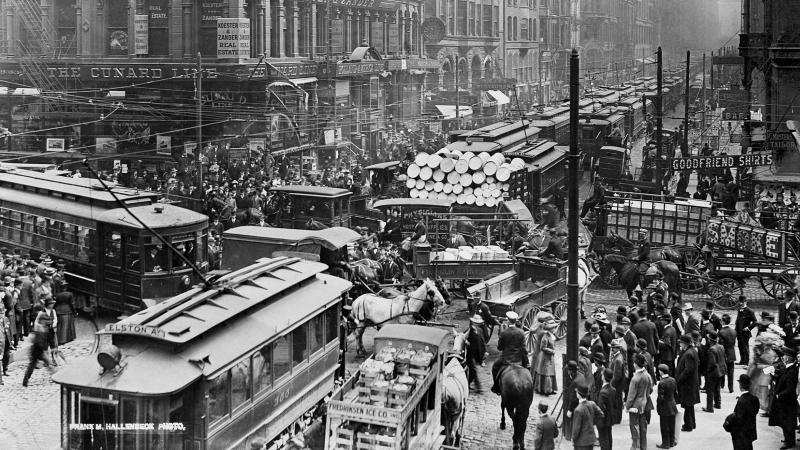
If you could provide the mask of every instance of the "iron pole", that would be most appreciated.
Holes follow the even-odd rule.
[[[682,143],[682,155],[688,155],[688,139],[689,117],[690,83],[690,62],[691,52],[687,50],[686,57],[685,87],[685,96],[684,100],[685,104],[684,119],[684,133]]]
[[[663,75],[662,71],[663,67],[662,51],[661,47],[658,47],[657,52],[657,93],[654,106],[656,121],[656,149],[657,153],[656,162],[656,172],[657,182],[661,183],[663,176],[661,173],[662,168],[661,159],[663,152],[662,146],[663,142],[662,133],[663,135]]]
[[[579,300],[578,281],[578,200],[579,189],[578,168],[580,155],[579,148],[579,73],[580,63],[577,49],[573,49],[570,58],[570,138],[568,172],[569,189],[568,194],[568,269],[567,292],[568,296],[567,313],[567,360],[577,360],[578,354],[580,308]]]
[[[705,121],[706,115],[706,55],[707,54],[703,53],[702,66],[702,82],[703,84],[701,90],[702,95],[701,96],[701,121],[702,119],[701,128],[701,134],[704,135],[706,123]]]
[[[741,55],[743,52],[743,78],[741,82],[743,88],[747,99],[747,112],[746,119],[743,124],[742,131],[742,140],[741,144],[742,154],[748,153],[751,142],[750,131],[750,111],[752,98],[751,91],[751,60],[749,48],[751,44],[749,42],[751,38],[749,35],[750,31],[750,0],[743,0],[742,7],[742,33],[746,38],[745,45],[747,46],[739,51]]]
[[[201,53],[197,52],[196,73],[196,103],[197,117],[196,134],[197,146],[196,150],[197,154],[198,170],[198,188],[202,188],[203,175],[202,154],[202,66]]]

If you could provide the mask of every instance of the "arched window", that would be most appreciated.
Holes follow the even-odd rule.
[[[510,15],[507,19],[507,25],[505,33],[505,39],[507,40],[511,40],[513,35],[513,24],[511,16]]]
[[[518,20],[515,16],[513,19],[513,40],[518,40]]]

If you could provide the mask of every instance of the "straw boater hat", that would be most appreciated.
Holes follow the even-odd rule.
[[[476,314],[470,318],[470,322],[476,324],[480,325],[484,323],[484,321],[480,315],[478,314]]]

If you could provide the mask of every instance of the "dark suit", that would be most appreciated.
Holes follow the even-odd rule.
[[[678,411],[675,396],[677,388],[677,384],[674,378],[668,376],[661,379],[658,383],[657,390],[658,394],[656,408],[660,419],[661,443],[668,446],[675,441],[675,416]]]
[[[534,448],[544,450],[555,450],[555,438],[557,438],[559,434],[558,427],[554,419],[545,413],[535,422],[534,429]]]
[[[718,343],[712,345],[707,352],[707,358],[705,375],[706,383],[706,392],[707,396],[706,403],[706,409],[713,412],[714,408],[720,409],[721,405],[721,398],[720,389],[722,381],[727,372],[726,356],[724,347]]]
[[[598,431],[601,450],[611,450],[613,446],[612,439],[612,433],[613,419],[617,414],[615,402],[616,390],[609,384],[605,384],[600,390],[598,396],[597,403],[604,415],[603,418],[598,420],[596,424]]]
[[[798,407],[796,390],[798,381],[798,367],[796,363],[784,369],[786,370],[778,377],[773,390],[772,405],[769,418],[769,426],[781,426],[784,436],[784,444],[790,446],[795,445],[795,427],[797,423],[797,411]]]
[[[800,322],[792,324],[790,320],[783,328],[785,335],[785,340],[787,344],[793,346],[797,343],[800,338]]]
[[[787,305],[785,302],[779,306],[778,311],[778,326],[782,329],[789,321],[789,311],[797,311],[800,315],[800,303],[795,299]]]
[[[587,400],[579,403],[575,409],[572,418],[572,431],[571,435],[574,447],[583,449],[584,448],[591,449],[596,439],[594,428],[594,421],[595,417],[599,418],[604,417],[603,413],[595,403]]]
[[[684,329],[682,334],[691,334],[692,331],[696,331],[700,332],[701,328],[700,326],[700,322],[697,317],[693,313],[684,321]]]
[[[669,368],[670,375],[674,375],[675,365],[675,360],[678,348],[678,336],[675,328],[671,323],[666,325],[665,326],[659,342],[659,350],[660,348],[659,359],[660,363],[666,364]]]
[[[738,400],[733,413],[735,417],[734,427],[731,434],[734,450],[753,450],[752,442],[757,439],[756,417],[759,411],[759,399],[747,391],[741,394]]]
[[[694,347],[690,347],[683,352],[678,358],[676,366],[677,398],[678,402],[684,409],[684,427],[688,429],[692,429],[696,428],[694,409],[694,405],[700,403],[699,382],[699,361],[697,351]]]
[[[645,318],[641,318],[638,322],[632,325],[631,330],[636,336],[637,338],[644,339],[647,343],[647,351],[654,356],[658,354],[658,349],[657,344],[659,337],[655,324]]]
[[[611,360],[609,368],[612,370],[613,374],[611,381],[611,385],[614,387],[616,395],[615,400],[614,416],[612,416],[612,424],[621,424],[623,403],[622,401],[623,391],[628,386],[627,373],[627,369],[621,353]]]
[[[497,347],[501,352],[501,357],[494,362],[491,369],[494,382],[494,388],[498,388],[497,377],[499,372],[505,365],[518,364],[528,368],[529,364],[525,343],[525,334],[521,329],[515,326],[510,326],[499,334]]]
[[[726,368],[727,384],[729,392],[732,393],[734,389],[733,379],[734,373],[734,365],[736,358],[735,344],[736,342],[736,332],[731,326],[723,326],[718,335],[719,337],[719,343],[724,347],[725,351]]]
[[[756,326],[757,322],[754,312],[748,307],[738,309],[735,326],[740,362],[745,365],[749,364],[749,340],[751,336],[751,329]]]

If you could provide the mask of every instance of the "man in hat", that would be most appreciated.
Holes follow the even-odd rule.
[[[563,241],[562,237],[558,235],[558,230],[555,228],[551,228],[549,231],[550,237],[547,246],[540,256],[543,257],[551,257],[559,260],[563,259],[564,254],[563,245]]]
[[[684,410],[684,423],[681,429],[682,431],[689,432],[696,428],[696,424],[694,410],[694,405],[700,403],[699,380],[699,360],[696,349],[694,347],[694,341],[690,335],[684,334],[679,339],[680,352],[675,369],[678,395],[678,401]]]
[[[638,233],[637,248],[637,252],[635,260],[639,265],[639,273],[644,274],[649,267],[650,259],[651,244],[648,237],[649,233],[647,229],[641,228]]]
[[[631,379],[630,385],[625,407],[629,413],[632,444],[632,449],[643,450],[647,450],[647,425],[650,412],[653,408],[651,397],[653,385],[653,380],[646,371],[645,367],[646,363],[645,357],[641,354],[637,354],[634,359],[635,371]]]
[[[753,443],[757,438],[756,418],[758,414],[760,406],[758,398],[754,395],[750,393],[751,379],[747,374],[741,374],[738,380],[741,394],[738,398],[733,414],[733,421],[730,431],[734,450],[753,450]]]
[[[621,319],[614,333],[619,337],[622,338],[625,344],[625,358],[628,376],[633,373],[633,357],[636,351],[636,344],[637,336],[632,332],[631,327],[632,322],[631,317],[639,317],[635,313],[633,316],[625,317]],[[622,395],[627,395],[627,383],[626,381],[624,392],[620,393]]]
[[[595,403],[588,399],[588,389],[584,386],[578,386],[575,390],[578,400],[578,404],[572,414],[572,428],[571,436],[575,450],[591,450],[597,438],[594,431],[595,425],[595,419],[599,419],[604,417],[604,413]]]
[[[796,294],[792,289],[787,289],[784,293],[784,303],[779,306],[778,313],[778,325],[782,330],[789,321],[789,312],[794,311],[800,313],[800,302],[797,301]]]
[[[5,314],[5,308],[2,302],[0,302],[0,353],[2,356],[2,375],[0,378],[0,385],[3,385],[2,376],[7,376],[8,365],[10,361],[10,352],[15,348],[12,344],[12,336],[9,321]]]
[[[800,324],[798,321],[798,317],[800,316],[797,311],[789,311],[789,320],[787,324],[783,327],[783,331],[785,335],[785,339],[786,343],[796,347],[798,335],[800,334]]]
[[[683,334],[689,334],[694,331],[700,331],[700,322],[694,312],[693,306],[690,302],[686,302],[682,309],[683,313],[682,314]]]
[[[658,366],[659,378],[657,389],[657,396],[656,409],[659,416],[661,436],[661,444],[657,445],[658,448],[665,449],[675,446],[675,415],[678,413],[675,395],[677,387],[676,380],[669,375],[669,367],[663,363]]]
[[[545,400],[541,400],[538,405],[539,418],[534,425],[534,449],[547,450],[555,450],[555,438],[557,438],[559,434],[558,426],[556,422],[552,417],[548,415],[549,405]]]
[[[636,347],[637,351],[633,358],[635,359],[637,355],[642,355],[645,359],[645,363],[644,367],[647,374],[650,375],[651,379],[655,381],[656,380],[654,363],[653,356],[648,352],[647,348],[647,344],[646,340],[639,338],[636,343]]]
[[[613,446],[612,441],[612,428],[614,424],[614,418],[618,415],[616,401],[617,393],[611,383],[613,376],[613,370],[603,367],[601,375],[601,387],[597,396],[597,403],[600,409],[603,413],[603,418],[597,421],[597,426],[600,446],[601,450],[611,450]]]
[[[795,435],[795,430],[797,423],[797,416],[798,404],[796,391],[798,383],[798,367],[796,363],[796,351],[785,347],[781,347],[778,352],[780,354],[785,367],[782,373],[778,375],[774,385],[772,397],[772,407],[769,416],[769,425],[781,427],[784,437],[784,444],[780,449],[787,449],[794,448],[796,440]]]
[[[494,317],[489,308],[483,301],[482,297],[470,297],[468,300],[468,312],[472,315],[478,315],[484,320],[482,327],[484,338],[484,342],[488,343],[494,328],[500,325],[496,318]]]
[[[618,338],[611,341],[611,355],[609,368],[612,372],[611,386],[615,389],[614,409],[613,424],[621,424],[623,403],[623,393],[628,383],[628,369],[622,352],[623,352],[624,339]]]
[[[483,329],[484,319],[477,314],[470,318],[470,325],[467,331],[466,340],[467,344],[466,361],[468,369],[468,384],[470,385],[474,382],[479,393],[483,390],[478,373],[478,366],[483,366],[486,352],[486,348],[484,338]]]
[[[605,197],[606,191],[599,177],[596,177],[593,184],[593,188],[592,195],[585,201],[581,210],[580,219],[584,218],[589,211],[599,205],[602,205],[605,201]]]
[[[664,324],[664,326],[659,339],[659,357],[656,359],[661,363],[668,365],[670,375],[674,375],[675,360],[678,350],[678,334],[673,322],[673,318],[668,314],[663,314],[660,319]]]
[[[734,387],[733,388],[734,365],[736,358],[736,353],[735,348],[736,344],[736,333],[731,323],[731,317],[727,314],[723,314],[721,318],[722,326],[718,334],[719,343],[723,346],[725,353],[727,384],[729,393],[733,393]],[[723,385],[725,384],[725,380],[723,378]]]
[[[594,381],[594,392],[590,392],[590,397],[593,401],[597,401],[599,393],[603,385],[603,373],[607,367],[606,362],[606,358],[604,354],[599,352],[597,352],[592,355],[592,362],[595,368],[594,372],[592,376]]]
[[[757,326],[757,321],[754,311],[747,306],[747,297],[741,294],[738,299],[739,306],[737,311],[737,315],[735,325],[735,329],[739,354],[739,364],[744,365],[749,365],[749,341],[751,337],[751,330]]]
[[[659,337],[655,324],[648,319],[647,311],[641,309],[641,313],[635,316],[639,319],[634,321],[631,316],[631,322],[636,322],[631,326],[631,330],[637,339],[645,339],[647,346],[646,350],[653,356],[658,355],[658,349],[657,344]],[[632,312],[631,314],[637,314]]]
[[[582,377],[585,384],[589,389],[590,399],[593,399],[592,395],[595,390],[595,384],[592,369],[592,362],[590,356],[591,354],[588,348],[583,346],[578,346],[579,354],[577,362],[578,364],[578,373],[580,377]]]
[[[5,286],[4,291],[3,301],[5,308],[5,315],[7,316],[12,338],[12,344],[15,348],[18,344],[20,335],[17,319],[21,312],[19,304],[19,290],[14,279],[10,276],[5,276],[4,281]]]
[[[724,347],[718,343],[718,336],[716,332],[712,331],[706,335],[707,340],[710,344],[706,354],[705,378],[706,386],[706,407],[702,410],[711,414],[716,409],[721,409],[721,397],[720,388],[727,371],[726,357]]]
[[[564,427],[565,436],[571,436],[572,415],[574,410],[578,404],[578,399],[574,391],[580,386],[587,388],[587,399],[589,390],[582,375],[578,373],[579,367],[578,363],[571,359],[567,364],[567,370],[565,383],[564,398],[563,402],[565,414]]]
[[[49,367],[51,362],[47,355],[47,343],[50,324],[48,316],[40,312],[35,319],[32,343],[30,349],[28,366],[24,375],[22,383],[23,387],[27,387],[30,378],[38,362],[42,361],[45,365]]]
[[[499,359],[495,361],[492,367],[492,375],[494,382],[492,393],[500,394],[498,379],[497,379],[501,369],[506,365],[517,364],[527,368],[529,365],[527,350],[525,344],[525,333],[517,325],[519,317],[517,313],[513,311],[509,311],[505,314],[509,322],[509,326],[499,334],[498,338],[497,349],[502,352]]]
[[[711,301],[707,301],[705,311],[708,311],[709,316],[708,321],[712,324],[714,331],[719,332],[722,327],[721,321],[718,315],[714,311],[715,307],[715,303]]]

